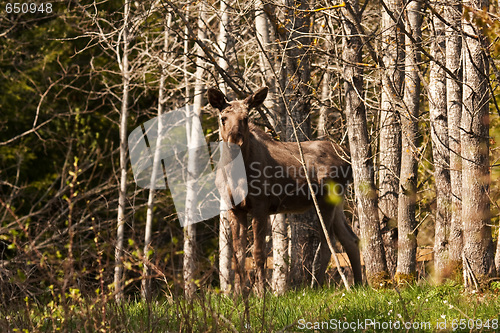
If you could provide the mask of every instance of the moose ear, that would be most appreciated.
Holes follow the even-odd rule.
[[[209,102],[212,107],[222,111],[223,108],[228,104],[224,95],[220,90],[213,88],[209,88],[207,92]]]
[[[268,87],[262,87],[253,94],[249,96],[245,99],[245,101],[250,109],[260,106],[263,103],[267,96],[268,92]]]

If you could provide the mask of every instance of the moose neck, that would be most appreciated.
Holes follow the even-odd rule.
[[[267,150],[265,142],[269,141],[273,141],[273,139],[259,127],[252,123],[249,123],[249,134],[247,140],[245,140],[241,148],[243,158],[246,163],[250,163],[256,158],[255,155]]]
[[[245,139],[240,147],[243,159],[246,162],[244,163],[248,163],[250,161],[251,157],[251,149],[254,139],[252,132],[251,130],[246,140]]]

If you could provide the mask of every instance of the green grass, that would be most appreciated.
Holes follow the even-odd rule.
[[[277,297],[269,293],[262,298],[251,296],[246,302],[240,298],[236,299],[213,292],[200,293],[191,303],[181,299],[158,299],[148,304],[138,300],[130,300],[118,305],[113,302],[103,303],[99,301],[80,299],[65,307],[52,301],[42,306],[28,301],[16,308],[3,309],[0,315],[0,331],[12,332],[16,331],[35,332],[71,331],[80,332],[267,332],[285,331],[290,332],[340,331],[344,332],[365,331],[395,332],[399,331],[434,332],[438,331],[451,332],[454,328],[459,332],[477,331],[489,332],[500,331],[500,302],[497,291],[480,294],[466,293],[459,284],[448,283],[442,286],[417,285],[399,289],[374,290],[368,287],[362,287],[349,292],[337,289],[327,289],[291,291],[284,296]],[[372,325],[365,325],[371,321]]]

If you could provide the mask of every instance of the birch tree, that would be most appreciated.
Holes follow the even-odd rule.
[[[402,97],[403,72],[401,68],[404,54],[402,53],[403,35],[397,27],[402,14],[402,0],[383,0],[382,21],[382,38],[381,53],[384,66],[382,78],[380,124],[379,163],[379,205],[384,232],[384,241],[388,268],[392,275],[395,271],[397,258],[390,231],[396,227],[395,223],[398,213],[398,201],[401,154],[401,131],[399,117],[399,111],[401,107],[399,103]]]
[[[129,57],[129,31],[130,9],[130,2],[125,0],[123,18],[123,24],[120,43],[122,47],[121,59],[119,54],[117,54],[121,72],[122,80],[122,95],[120,119],[120,180],[118,206],[117,227],[117,237],[115,247],[115,269],[114,276],[115,298],[118,303],[123,299],[123,262],[122,264],[124,232],[127,182],[127,124],[130,82]]]
[[[231,228],[228,216],[227,211],[221,211],[219,218],[219,277],[221,290],[228,293],[232,288],[234,278],[231,266],[232,258],[232,243]],[[225,0],[220,0],[220,19],[218,41],[218,46],[220,54],[219,61],[219,65],[221,69],[226,70],[229,66],[227,59],[227,49],[229,36],[228,31],[230,21],[229,16],[228,5]],[[222,80],[219,85],[219,89],[226,95],[227,91],[225,83]]]
[[[165,87],[167,54],[169,49],[169,33],[172,22],[172,16],[169,12],[165,21],[164,41],[163,50],[161,58],[161,68],[158,97],[157,130],[157,135],[155,149],[153,159],[153,166],[152,170],[148,197],[146,217],[144,248],[144,259],[143,274],[141,286],[141,292],[142,296],[147,302],[151,301],[151,288],[150,265],[149,261],[151,256],[150,252],[152,229],[156,180],[158,176],[157,172],[161,170],[158,166],[161,160],[160,151],[163,127],[162,121]]]
[[[269,89],[268,96],[264,103],[266,107],[274,112],[276,121],[273,125],[282,135],[285,134],[286,126],[283,122],[285,119],[281,113],[281,109],[279,106],[279,99],[278,92],[279,80],[274,67],[272,46],[270,42],[268,19],[264,10],[264,3],[260,0],[256,0],[254,4],[255,8],[255,21],[256,35],[260,50],[259,55],[262,80]],[[285,214],[276,214],[270,216],[273,250],[273,265],[272,282],[271,284],[273,292],[279,295],[283,294],[287,290],[288,264],[288,234]]]
[[[360,98],[363,94],[363,70],[354,64],[362,63],[362,44],[360,36],[355,27],[362,20],[357,0],[350,0],[345,2],[347,9],[342,9],[342,26],[344,31],[343,44],[343,55],[344,65],[343,69],[345,98],[346,103],[345,108],[347,127],[351,156],[351,160],[359,221],[361,232],[361,245],[366,269],[367,279],[370,285],[378,287],[387,281],[388,275],[383,244],[378,216],[377,196],[374,179],[373,156],[369,139],[365,106],[364,101]]]
[[[445,62],[445,38],[444,23],[435,15],[433,15],[432,22],[432,35],[433,39],[431,47],[431,54],[434,59],[430,65],[429,94],[429,108],[431,132],[432,149],[432,153],[434,165],[434,175],[436,194],[435,232],[434,247],[434,268],[436,277],[438,282],[448,262],[448,244],[450,221],[450,211],[451,203],[450,188],[449,161],[447,111],[446,92],[446,78],[444,69],[442,67]],[[442,13],[442,8],[437,7],[435,10]]]
[[[321,100],[322,104],[319,110],[317,130],[318,135],[318,139],[325,139],[328,134],[329,117],[331,116],[331,111],[329,107],[329,103],[331,98],[332,93],[332,89],[331,82],[334,78],[329,67],[329,56],[324,61],[324,71],[321,86]],[[325,21],[324,25],[326,29],[323,33],[326,33],[325,40],[327,46],[326,50],[327,54],[331,54],[334,43],[333,38],[333,31],[329,31],[332,27],[331,20],[329,16],[325,16]]]
[[[489,186],[490,182],[489,167],[489,101],[488,82],[489,64],[485,53],[486,41],[479,27],[471,20],[465,19],[463,23],[464,34],[463,41],[463,103],[460,139],[461,137],[462,169],[462,216],[464,232],[463,262],[465,271],[471,273],[479,283],[479,287],[483,287],[488,277],[495,274],[495,268],[493,260],[493,247],[490,222]],[[472,0],[463,4],[477,10],[487,8],[489,4],[487,0]]]
[[[405,107],[401,110],[402,144],[400,187],[398,202],[398,240],[397,269],[395,278],[397,282],[413,282],[416,277],[416,257],[417,243],[415,210],[416,208],[418,152],[417,142],[418,138],[418,126],[420,90],[420,80],[419,65],[421,56],[417,45],[406,35],[405,40],[406,55],[405,59],[404,102]],[[421,10],[422,4],[421,0],[411,0],[406,7],[406,29],[417,43],[421,43],[421,33],[422,19]]]
[[[196,289],[195,281],[196,261],[196,224],[188,222],[184,228],[184,242],[183,271],[185,294],[187,298],[191,298]],[[194,186],[197,179],[192,176],[198,173],[195,153],[191,143],[195,142],[196,132],[197,128],[193,126],[189,126],[187,131],[188,139],[189,155],[186,198],[186,220],[190,219],[192,212],[194,202],[196,202],[196,192]],[[191,120],[195,117],[200,117],[203,104],[204,82],[204,60],[203,62],[204,52],[200,46],[196,43],[196,66],[194,92],[194,101],[192,109],[187,107],[188,117],[188,123],[193,124]],[[205,31],[207,18],[206,7],[206,2],[200,1],[198,7],[198,27],[197,39],[203,41],[206,37]]]
[[[447,107],[448,133],[450,157],[450,172],[451,194],[451,214],[449,238],[449,257],[450,267],[453,269],[461,266],[463,242],[462,231],[461,200],[462,196],[461,172],[462,165],[461,154],[460,127],[462,108],[462,63],[461,59],[462,37],[460,33],[461,27],[461,11],[462,6],[460,1],[452,1],[450,5],[445,6],[444,13],[445,18],[450,25],[446,27],[446,67],[456,76],[453,79],[448,73],[446,78],[447,96]]]

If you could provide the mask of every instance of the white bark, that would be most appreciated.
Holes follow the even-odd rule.
[[[280,114],[276,83],[277,81],[272,60],[273,55],[270,42],[268,21],[262,0],[256,0],[254,4],[255,8],[255,20],[256,34],[260,49],[259,57],[260,61],[260,67],[264,82],[269,87],[268,97],[264,103],[267,108],[273,112],[275,121],[272,125],[276,131],[283,133],[285,127],[282,121],[283,118]],[[274,268],[271,283],[273,292],[277,294],[282,294],[287,290],[288,262],[288,243],[286,219],[285,214],[270,215],[272,235]]]
[[[431,48],[431,54],[435,60],[431,62],[430,69],[429,94],[429,105],[432,147],[432,151],[434,166],[434,175],[436,190],[435,238],[434,243],[434,266],[436,280],[440,281],[449,259],[448,247],[449,231],[451,215],[450,177],[449,172],[449,158],[447,113],[446,90],[446,79],[444,70],[441,66],[445,63],[445,44],[444,23],[434,15],[433,20],[433,40]],[[435,8],[437,11],[442,12],[439,8]]]
[[[382,55],[385,73],[382,73],[382,82],[380,124],[379,190],[379,205],[382,222],[388,221],[388,225],[383,225],[384,232],[384,241],[388,268],[392,275],[396,268],[396,254],[393,244],[390,230],[396,227],[396,222],[398,211],[398,199],[401,156],[401,132],[399,114],[401,106],[399,102],[402,98],[403,73],[402,68],[404,56],[402,47],[404,42],[402,33],[397,27],[397,23],[391,17],[401,19],[402,4],[401,0],[384,0],[390,14],[383,8],[382,13]]]
[[[199,170],[196,170],[196,153],[191,144],[196,142],[197,128],[194,126],[187,126],[188,133],[188,146],[189,150],[188,163],[186,200],[186,223],[184,229],[184,243],[183,274],[185,286],[185,296],[190,299],[196,290],[195,279],[196,259],[195,261],[196,241],[196,225],[190,221],[192,216],[194,207],[193,206],[196,201],[196,192],[195,188],[196,176]],[[192,124],[191,118],[200,116],[203,103],[204,77],[204,62],[202,58],[204,54],[202,49],[197,44],[196,49],[197,58],[196,65],[194,95],[193,111],[188,117],[187,124]],[[202,41],[205,39],[206,5],[204,1],[200,1],[198,9],[199,16],[198,21],[198,33],[197,38]]]
[[[481,286],[485,283],[488,277],[494,274],[495,269],[493,261],[493,247],[490,224],[489,186],[490,182],[489,165],[489,102],[488,81],[489,65],[484,51],[487,45],[480,28],[470,21],[464,21],[464,31],[467,35],[463,36],[463,81],[463,105],[461,122],[462,164],[462,219],[464,223],[464,240],[463,257],[470,265],[471,269]],[[473,0],[463,4],[478,10],[488,7],[488,0]],[[478,36],[478,39],[469,36]]]
[[[328,123],[328,119],[330,114],[329,109],[327,105],[329,102],[329,97],[331,92],[330,83],[330,74],[328,69],[325,69],[325,73],[324,73],[321,91],[321,99],[322,103],[324,103],[321,107],[319,111],[319,116],[317,129],[318,135],[318,139],[327,139],[328,133],[328,128],[327,130]],[[325,66],[328,66],[328,62],[325,60]]]
[[[495,258],[495,264],[497,273],[497,275],[499,271],[500,273],[500,236],[496,236],[498,237],[497,244],[497,246]]]
[[[219,273],[220,287],[222,291],[227,293],[233,288],[234,280],[234,273],[231,266],[232,258],[232,244],[230,223],[228,219],[228,215],[226,211],[221,211],[219,222]],[[225,70],[230,66],[226,60],[226,51],[228,43],[228,35],[229,17],[228,6],[225,0],[221,0],[220,5],[220,10],[221,16],[219,28],[218,45],[220,53],[219,61],[218,62],[221,69]],[[225,94],[227,93],[226,85],[222,81],[219,85],[219,89]]]
[[[396,282],[413,282],[416,277],[416,252],[417,248],[415,211],[416,205],[418,153],[417,149],[420,88],[420,76],[419,72],[420,54],[415,44],[406,35],[406,42],[404,102],[405,106],[401,112],[402,136],[402,149],[399,198],[398,199],[398,252],[396,278]],[[407,4],[406,11],[406,30],[410,32],[417,43],[421,42],[421,33],[422,17],[421,13],[422,1],[414,0]]]
[[[449,256],[451,267],[461,267],[463,242],[461,208],[461,192],[462,187],[461,170],[462,166],[460,132],[460,126],[462,107],[462,63],[461,58],[462,38],[460,34],[461,24],[461,2],[455,0],[449,5],[445,7],[445,18],[452,25],[446,28],[446,66],[458,79],[453,78],[448,75],[446,80],[447,92],[448,132],[449,136],[451,193],[452,199],[450,228],[449,243]]]
[[[118,303],[123,299],[123,265],[122,261],[124,233],[127,178],[127,127],[128,107],[129,91],[130,87],[129,52],[128,28],[130,16],[130,2],[125,0],[124,9],[124,16],[122,38],[122,49],[121,64],[122,86],[122,97],[120,121],[120,179],[117,222],[117,238],[115,248],[115,269],[114,276],[115,298]]]
[[[150,250],[153,220],[153,215],[155,191],[155,187],[157,176],[157,172],[162,169],[157,167],[161,162],[160,155],[160,150],[163,128],[162,119],[165,88],[166,66],[168,47],[169,31],[172,20],[172,15],[168,13],[164,35],[164,45],[162,59],[159,90],[157,120],[158,124],[157,129],[157,135],[153,161],[153,166],[150,183],[150,188],[148,197],[145,233],[144,255],[143,272],[141,291],[142,296],[147,302],[151,301],[151,289],[150,266]]]
[[[288,233],[285,214],[270,215],[270,219],[272,230],[273,254],[273,263],[274,263],[272,279],[272,289],[274,293],[280,295],[285,293],[288,287],[288,272],[289,268],[288,245]]]

